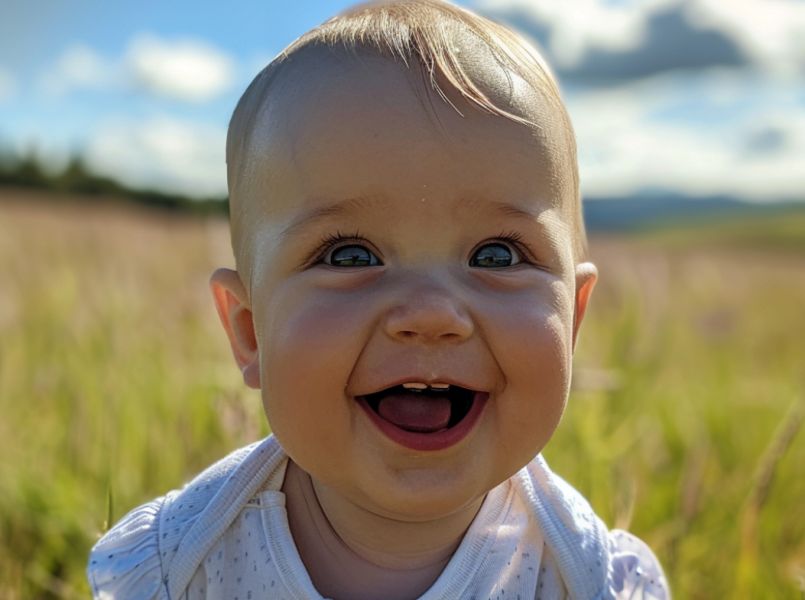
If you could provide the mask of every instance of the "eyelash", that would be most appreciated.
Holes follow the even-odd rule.
[[[473,253],[484,246],[489,244],[493,244],[497,242],[505,242],[514,248],[520,256],[520,262],[526,264],[537,264],[532,254],[523,242],[523,235],[516,231],[503,231],[494,237],[487,239],[476,246]]]
[[[317,264],[323,261],[328,252],[335,249],[336,246],[345,242],[356,242],[368,244],[368,240],[362,237],[360,233],[356,230],[354,234],[344,234],[338,230],[333,234],[328,234],[323,237],[316,248],[305,262],[305,264]]]
[[[345,242],[357,242],[365,244],[369,243],[357,230],[352,234],[345,234],[340,231],[326,235],[321,239],[320,243],[305,262],[305,264],[316,264],[322,261],[328,252],[332,251],[336,246]],[[533,259],[522,243],[522,234],[515,231],[504,231],[497,235],[477,245],[473,252],[485,245],[494,243],[498,241],[506,242],[514,248],[520,255],[521,261],[527,263],[533,263]]]

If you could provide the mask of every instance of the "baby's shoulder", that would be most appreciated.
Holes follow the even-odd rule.
[[[263,486],[284,460],[284,455],[274,438],[270,438],[238,450],[208,468],[181,489],[135,508],[124,517],[96,543],[90,554],[87,573],[94,597],[119,597],[144,599],[173,598],[186,586],[207,550],[226,529],[249,499]]]
[[[667,600],[670,595],[660,562],[646,544],[636,537],[622,530],[610,530],[595,513],[587,500],[566,481],[551,471],[542,457],[538,456],[520,472],[517,484],[539,526],[546,548],[555,561],[570,597],[611,598],[641,598],[645,600]]]
[[[645,542],[624,530],[615,529],[609,532],[610,574],[611,585],[616,594],[616,598],[642,598],[646,600],[665,600],[670,597],[669,587],[660,563],[656,556]]]
[[[161,497],[134,509],[125,516],[95,544],[90,553],[87,574],[94,597],[129,597],[141,599],[166,598],[163,580],[159,541],[159,517],[166,497]]]

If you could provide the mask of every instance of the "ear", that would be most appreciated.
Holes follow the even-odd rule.
[[[575,349],[576,342],[581,323],[586,312],[587,306],[594,287],[597,280],[597,268],[592,263],[586,262],[577,265],[575,275],[576,282],[575,303],[573,330],[573,348]]]
[[[250,387],[256,389],[260,389],[259,353],[256,338],[252,313],[245,288],[237,272],[230,269],[221,268],[214,272],[210,280],[210,285],[219,317],[228,337],[236,361],[242,373],[245,384]]]

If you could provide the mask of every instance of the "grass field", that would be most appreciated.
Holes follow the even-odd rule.
[[[612,526],[628,526],[652,545],[665,565],[676,598],[805,598],[805,433],[801,433],[805,391],[805,222],[791,218],[745,223],[709,224],[705,227],[592,240],[592,253],[602,273],[577,351],[574,389],[564,422],[545,454],[553,466],[584,493]],[[232,362],[206,287],[213,267],[232,264],[225,223],[92,204],[35,202],[31,194],[0,190],[0,577],[0,598],[84,598],[89,593],[83,575],[87,551],[105,527],[137,504],[174,487],[229,450],[268,432],[255,391],[246,391]]]

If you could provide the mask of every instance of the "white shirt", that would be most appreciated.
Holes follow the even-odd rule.
[[[300,558],[289,529],[282,484],[288,458],[271,437],[265,443],[245,449],[234,459],[226,459],[211,469],[213,477],[203,475],[179,492],[145,505],[129,513],[93,548],[88,574],[96,598],[224,599],[249,600],[261,598],[321,600]],[[624,598],[665,600],[669,595],[660,564],[645,544],[622,531],[600,533],[600,521],[565,488],[566,484],[550,472],[539,457],[513,477],[489,492],[480,510],[442,574],[420,600],[495,599]],[[232,507],[231,497],[237,496],[243,466],[251,459],[263,473],[262,484],[239,506]],[[222,497],[232,518],[221,528],[222,510],[211,510]],[[204,507],[196,504],[205,491],[213,496]],[[253,460],[259,449],[269,457]]]

